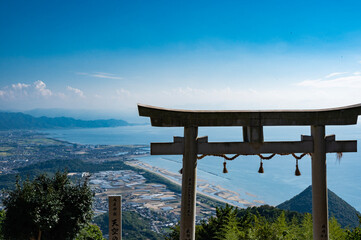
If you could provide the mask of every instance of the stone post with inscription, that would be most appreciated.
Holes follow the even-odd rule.
[[[110,196],[108,197],[109,205],[109,240],[121,240],[122,238],[122,231],[121,212],[121,196]]]

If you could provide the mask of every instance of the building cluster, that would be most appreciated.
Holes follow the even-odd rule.
[[[96,214],[101,214],[108,211],[108,196],[115,195],[122,195],[122,211],[137,211],[141,216],[152,220],[152,229],[157,232],[161,232],[166,228],[173,226],[179,222],[180,218],[180,206],[181,198],[180,194],[169,190],[164,184],[159,184],[149,183],[143,176],[141,172],[137,173],[131,170],[122,170],[118,171],[103,171],[91,175],[89,183],[95,192],[94,210]],[[206,218],[215,213],[215,209],[204,205],[199,202],[199,207],[198,222],[201,220]]]
[[[154,231],[161,232],[164,227],[172,226],[179,221],[180,211],[180,196],[169,190],[162,184],[157,184],[147,183],[146,179],[141,175],[131,170],[121,170],[117,171],[104,171],[92,174],[89,182],[95,193],[94,210],[96,214],[101,214],[108,211],[108,196],[115,195],[122,195],[122,211],[135,211],[145,218],[152,219],[152,228]]]

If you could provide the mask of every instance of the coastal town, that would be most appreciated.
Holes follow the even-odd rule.
[[[71,163],[76,161],[88,164],[93,164],[91,170],[84,171],[80,168],[73,169],[70,167],[66,167],[69,176],[75,179],[88,179],[89,183],[95,194],[93,209],[96,216],[108,212],[108,196],[115,195],[122,195],[122,211],[135,211],[145,218],[152,220],[152,230],[161,234],[166,229],[177,224],[180,219],[180,210],[181,196],[180,192],[181,174],[172,172],[153,166],[141,160],[144,156],[149,156],[149,146],[143,145],[129,145],[129,146],[77,144],[50,138],[46,134],[34,131],[0,131],[0,178],[18,174],[32,166],[37,166],[42,163],[48,163],[55,160],[64,163]],[[251,202],[240,197],[239,193],[232,191],[199,179],[197,186],[198,195],[197,202],[197,222],[204,220],[215,214],[216,207],[226,203],[239,207],[245,207],[261,205],[264,201],[255,200]],[[15,183],[11,182],[2,181],[2,188],[8,188]],[[163,180],[159,181],[149,177],[149,173]],[[123,167],[113,167],[112,163],[121,165]],[[108,166],[101,168],[104,164]]]
[[[161,184],[147,183],[141,172],[139,174],[131,170],[121,170],[117,171],[104,171],[92,174],[90,177],[90,184],[95,192],[94,210],[96,214],[102,214],[108,211],[108,197],[114,195],[122,195],[122,211],[136,211],[143,217],[152,220],[152,229],[156,232],[161,232],[166,228],[176,225],[180,219],[180,193],[175,192],[167,188],[166,184]],[[197,222],[198,222],[209,217],[215,213],[215,208],[198,201],[197,204],[198,209]]]
[[[177,181],[181,179],[181,175],[168,172],[164,170],[154,169],[137,160],[135,158],[149,155],[149,147],[142,145],[120,146],[96,145],[85,145],[67,142],[49,138],[45,134],[33,131],[0,131],[0,178],[11,175],[20,174],[22,170],[32,165],[54,160],[54,159],[68,161],[76,159],[87,163],[98,164],[123,161],[130,169],[111,169],[104,171],[95,171],[89,172],[68,170],[68,175],[74,179],[88,178],[89,183],[95,194],[93,208],[95,215],[100,215],[107,212],[108,208],[108,196],[115,195],[122,195],[122,211],[135,211],[145,218],[152,219],[152,230],[161,234],[166,229],[178,223],[180,218],[180,208],[181,196],[179,191],[169,189],[168,184],[155,182],[143,176],[145,173],[150,171],[158,176],[167,177],[163,179],[169,180],[176,185]],[[205,201],[206,198],[200,198],[197,202],[197,223],[215,214],[215,205],[209,203],[213,201]],[[208,192],[212,189],[208,187]],[[5,188],[9,186],[1,186]]]

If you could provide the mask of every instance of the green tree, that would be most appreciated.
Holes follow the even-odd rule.
[[[15,189],[7,192],[7,197],[3,199],[6,212],[5,218],[2,224],[4,238],[13,240],[24,239],[72,240],[85,225],[91,220],[92,214],[92,206],[93,194],[89,186],[87,181],[77,184],[71,183],[67,176],[66,172],[57,172],[52,178],[44,174],[37,176],[32,182],[28,179],[21,183],[20,178],[17,179]]]
[[[310,213],[306,213],[303,220],[302,220],[301,224],[301,228],[300,235],[299,239],[310,240],[314,239],[313,238],[313,223],[312,216]]]
[[[165,240],[179,240],[180,238],[180,228],[179,224],[170,228],[171,232],[169,233],[165,236]]]
[[[226,208],[217,208],[216,212],[216,216],[212,217],[196,226],[196,240],[253,240],[313,240],[313,226],[312,215],[308,213],[304,214],[302,219],[296,214],[291,218],[287,218],[287,212],[278,210],[274,211],[268,206],[260,208],[262,213],[258,212],[256,208],[248,208],[253,211],[241,211],[236,208],[226,205]],[[329,222],[329,235],[330,240],[361,240],[361,228],[359,227],[352,229],[344,230],[333,216]],[[179,226],[176,226],[168,235],[167,240],[175,240],[179,239]],[[361,216],[360,218],[360,225],[361,227]]]
[[[346,237],[346,233],[342,228],[341,226],[337,221],[335,217],[331,217],[331,219],[329,221],[329,230],[330,240],[344,240]]]
[[[294,216],[289,223],[288,232],[287,238],[284,239],[295,240],[301,239],[299,237],[301,234],[301,229],[300,220],[296,217]]]
[[[219,235],[221,234],[219,231],[227,226],[230,219],[234,218],[230,216],[232,215],[236,215],[237,211],[234,207],[227,204],[224,208],[216,208],[216,216],[214,217],[209,218],[207,222],[203,221],[199,227],[196,232],[197,236],[197,240],[214,240],[219,239]]]
[[[273,225],[272,227],[275,231],[275,233],[277,237],[277,239],[287,239],[287,235],[289,234],[289,228],[287,223],[286,220],[284,212],[281,213],[281,214],[272,225]]]
[[[4,210],[0,210],[0,239],[1,239],[5,238],[3,237],[3,233],[2,224],[5,218],[5,212]]]
[[[361,228],[359,227],[357,227],[351,230],[347,230],[346,235],[347,233],[347,235],[345,239],[350,240],[360,240],[361,238]]]
[[[258,215],[257,217],[255,214],[254,219],[255,217],[254,225],[252,229],[251,239],[264,240],[272,240],[277,239],[277,234],[274,228],[273,229],[273,224],[268,221],[267,220],[265,217]]]
[[[249,214],[245,215],[241,219],[237,217],[238,209],[231,206],[227,204],[224,208],[216,208],[216,216],[209,218],[208,221],[202,221],[201,224],[196,226],[196,240],[208,240],[231,239],[246,239],[248,229],[251,225],[250,226]],[[179,224],[171,229],[171,232],[166,235],[165,240],[178,240],[180,235],[180,229]]]
[[[216,238],[220,239],[221,240],[231,240],[240,239],[242,236],[242,234],[239,228],[238,223],[239,223],[237,218],[236,215],[236,211],[232,211],[225,217],[226,219],[226,221],[216,233]]]
[[[97,225],[93,224],[88,224],[87,226],[80,230],[80,231],[75,240],[105,240],[105,238],[103,238],[102,233],[100,229]]]
[[[361,216],[358,215],[359,221],[359,226],[354,228],[354,229],[349,230],[351,229],[346,230],[346,238],[344,239],[349,240],[360,240],[361,238]]]

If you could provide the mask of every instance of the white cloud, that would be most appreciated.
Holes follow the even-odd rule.
[[[67,90],[68,90],[73,93],[80,97],[84,98],[85,96],[83,91],[79,89],[71,87],[72,86],[67,86]]]
[[[16,105],[22,107],[26,106],[37,107],[91,108],[122,109],[130,109],[134,112],[137,102],[156,106],[183,109],[254,109],[293,109],[335,107],[349,105],[361,102],[361,73],[351,72],[339,74],[334,73],[319,79],[301,81],[295,84],[278,84],[248,88],[247,83],[233,84],[227,86],[225,82],[218,86],[193,84],[185,85],[180,81],[177,87],[170,87],[166,85],[143,84],[133,88],[128,88],[115,87],[107,92],[105,88],[101,91],[87,92],[86,97],[82,90],[71,86],[63,86],[67,89],[61,93],[49,88],[44,82],[39,80],[31,84],[23,83],[10,84],[0,89],[0,106]]]
[[[84,75],[98,78],[109,79],[116,79],[120,80],[124,78],[120,77],[119,77],[114,74],[101,72],[87,73],[81,72],[77,72],[79,73],[75,73],[79,75]]]
[[[43,108],[41,107],[50,108],[56,107],[65,108],[73,108],[77,107],[80,108],[85,106],[92,107],[89,100],[86,98],[83,91],[79,89],[69,86],[66,87],[67,90],[63,92],[56,92],[48,88],[45,82],[38,80],[31,84],[23,83],[9,84],[8,86],[0,87],[0,108],[9,108],[9,106],[20,109]]]
[[[40,80],[36,80],[38,81],[34,82],[34,89],[43,96],[50,96],[52,95],[52,91],[46,88],[46,84],[42,81]]]
[[[20,100],[42,98],[47,98],[51,96],[53,96],[53,94],[51,90],[47,88],[46,84],[42,81],[38,80],[31,84],[19,83],[9,85],[11,86],[6,86],[1,89],[1,96],[3,99],[12,100]]]
[[[130,91],[126,90],[122,88],[120,89],[118,89],[115,91],[117,96],[123,96],[121,97],[126,96],[130,96],[131,95]]]
[[[31,85],[22,83],[18,83],[16,84],[12,84],[12,88],[16,90],[21,90],[25,88],[27,88]]]
[[[348,73],[346,72],[333,72],[335,73],[331,73],[326,76],[325,77],[325,78],[329,78],[341,75]]]
[[[352,75],[348,76],[340,77],[328,80],[319,79],[315,80],[308,80],[300,82],[295,85],[300,86],[306,87],[323,88],[361,88],[361,76],[359,75]]]
[[[219,88],[206,86],[197,88],[191,87],[181,87],[170,89],[165,87],[158,91],[150,91],[146,89],[138,90],[133,98],[129,99],[129,104],[141,103],[156,106],[183,109],[226,109],[230,110],[235,109],[312,109],[333,107],[350,105],[361,102],[361,94],[359,94],[361,86],[361,76],[350,75],[345,77],[332,79],[322,79],[310,81],[304,81],[297,84],[283,85],[275,85],[272,87],[245,88],[240,86],[224,87]]]
[[[58,97],[64,100],[64,98],[65,100],[67,96],[63,93],[62,92],[58,92],[57,95]]]

